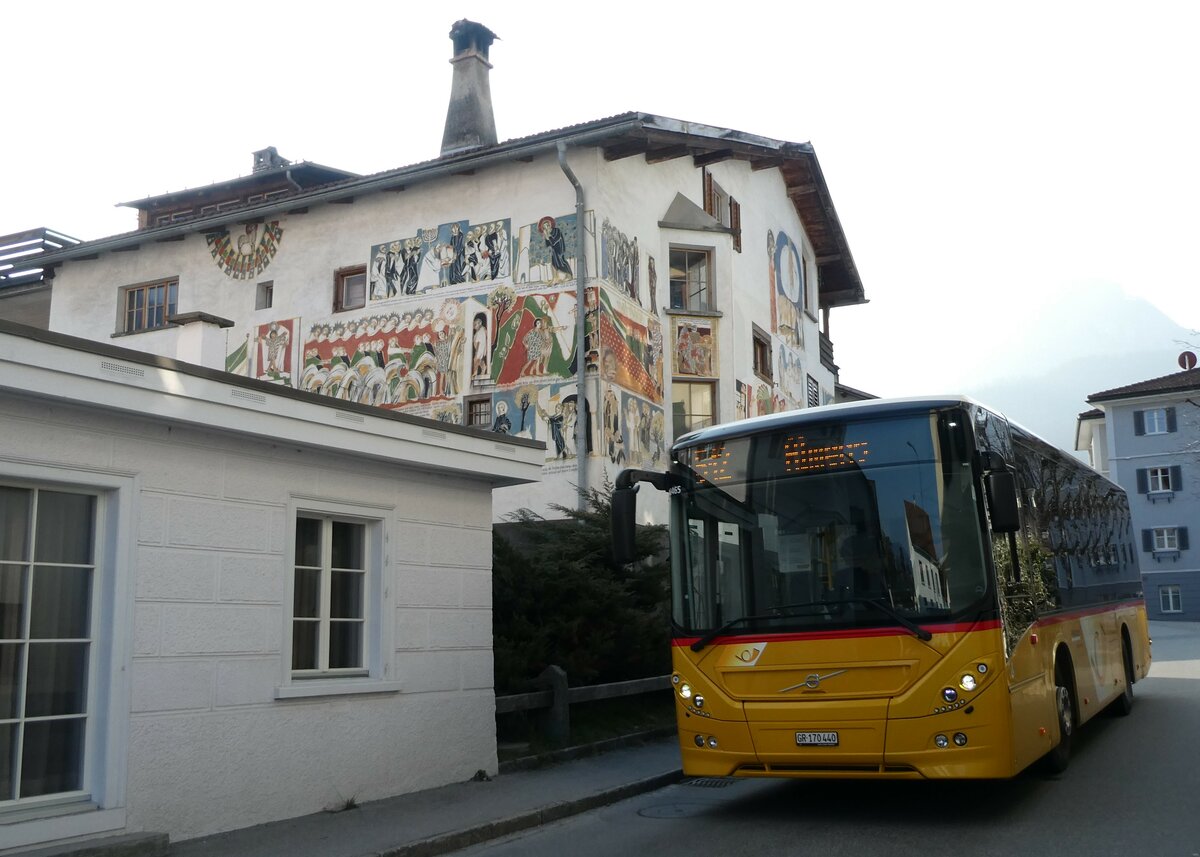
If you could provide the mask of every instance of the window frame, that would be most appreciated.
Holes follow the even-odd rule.
[[[107,833],[125,828],[126,765],[120,763],[128,749],[132,660],[132,650],[120,643],[132,631],[134,596],[131,570],[136,564],[135,481],[132,476],[97,469],[81,470],[70,467],[53,467],[9,461],[0,463],[0,481],[7,487],[34,488],[95,496],[93,562],[95,570],[91,595],[93,648],[89,654],[87,700],[88,720],[84,737],[83,793],[76,797],[71,792],[33,798],[5,808],[3,815],[12,814],[13,845],[33,847],[48,840]],[[82,812],[62,809],[76,806],[90,810]]]
[[[1155,466],[1147,468],[1147,481],[1148,493],[1158,493],[1173,492],[1175,489],[1172,478],[1172,468],[1169,466]]]
[[[1135,436],[1155,436],[1168,434],[1177,431],[1176,409],[1172,406],[1162,406],[1162,407],[1143,409],[1134,411],[1134,422]]]
[[[401,685],[394,677],[393,631],[388,612],[395,599],[388,594],[393,591],[391,565],[384,556],[388,530],[395,511],[395,507],[324,500],[320,498],[293,495],[288,507],[287,546],[286,556],[288,572],[286,584],[281,651],[281,681],[274,691],[276,700],[321,696],[400,691]],[[293,659],[297,557],[296,552],[297,520],[301,518],[329,519],[364,525],[363,641],[363,667],[355,669],[336,669],[321,671],[293,670]],[[328,589],[322,580],[322,598]]]
[[[671,418],[672,440],[676,440],[684,434],[702,428],[718,424],[719,408],[717,381],[694,380],[690,379],[672,379]],[[702,388],[707,389],[710,401],[711,414],[706,415],[707,421],[697,424],[695,420],[696,414],[691,410],[694,400],[690,395],[685,403],[689,407],[682,416],[686,418],[686,423],[680,431],[677,427],[675,405],[682,400],[676,399],[676,393],[682,388]]]
[[[1182,589],[1180,584],[1164,584],[1158,586],[1160,613],[1167,614],[1183,613],[1182,596]]]
[[[1178,553],[1180,549],[1179,527],[1173,526],[1150,527],[1152,542],[1152,553],[1163,553],[1167,552]]]
[[[117,335],[129,335],[165,329],[171,326],[169,319],[178,313],[179,276],[171,276],[120,287],[119,293],[118,314],[118,328]],[[148,299],[150,290],[164,289],[164,301],[153,310]],[[144,294],[143,305],[139,308],[131,309],[129,305],[131,297],[136,294]],[[153,325],[147,323],[150,313],[157,315],[160,310],[162,314],[161,322]],[[130,327],[131,314],[139,313],[141,318]]]
[[[334,278],[333,312],[341,312],[364,309],[367,303],[367,270],[366,265],[356,265],[336,269]],[[346,294],[347,282],[353,278],[362,276],[362,295],[361,302],[347,303]]]
[[[256,285],[256,289],[255,310],[271,309],[273,306],[273,297],[274,285],[273,280],[260,281]]]
[[[481,428],[490,430],[493,423],[493,404],[490,394],[480,396],[468,396],[463,398],[463,426]],[[486,420],[482,422],[472,421],[473,409],[485,405],[487,409]]]
[[[713,248],[671,244],[668,251],[668,308],[677,312],[708,313],[715,313],[715,299],[714,266],[715,256]],[[702,291],[704,298],[704,306],[693,306],[690,299],[690,280],[686,275],[690,270],[687,259],[691,255],[702,257],[704,261],[705,279]],[[686,273],[683,278],[677,278],[673,275],[676,268],[673,257],[678,253],[685,256],[682,270]],[[683,285],[682,305],[676,305],[675,286],[677,282]]]
[[[774,383],[772,359],[773,353],[770,336],[757,325],[752,323],[752,369],[756,376],[768,383]]]

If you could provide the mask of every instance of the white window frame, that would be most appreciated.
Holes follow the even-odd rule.
[[[1171,478],[1171,467],[1149,467],[1146,472],[1148,493],[1160,493],[1171,492],[1175,490]]]
[[[1166,614],[1183,613],[1181,585],[1177,584],[1167,584],[1158,586],[1160,605],[1160,612]]]
[[[1156,435],[1168,433],[1168,426],[1165,408],[1155,408],[1143,411],[1143,423],[1145,435]]]
[[[388,527],[394,516],[394,507],[331,500],[293,495],[289,503],[286,550],[288,572],[284,608],[284,623],[281,650],[281,682],[275,691],[275,699],[286,699],[347,694],[393,692],[402,689],[395,679],[391,606],[394,602],[391,567],[384,554]],[[296,521],[300,517],[347,521],[365,525],[365,578],[363,590],[363,668],[350,670],[292,671],[296,554]],[[328,581],[323,581],[323,593],[328,594]]]
[[[84,738],[83,789],[77,793],[51,795],[20,801],[0,813],[7,847],[18,848],[37,846],[53,840],[96,835],[123,829],[126,825],[125,793],[127,777],[130,677],[132,670],[133,589],[130,570],[136,567],[135,481],[132,476],[99,470],[83,470],[0,459],[0,480],[7,486],[89,494],[96,497],[92,592],[91,645],[88,664],[87,721]]]
[[[1167,527],[1155,527],[1151,528],[1153,543],[1153,552],[1179,552],[1178,528],[1173,526]]]
[[[719,407],[717,382],[713,381],[675,379],[672,383],[672,417],[671,422],[673,439],[677,439],[682,434],[719,423],[718,412]],[[680,386],[691,388],[708,388],[711,399],[712,413],[706,421],[699,421],[689,420],[692,424],[684,426],[682,432],[676,433],[674,414],[675,392]],[[690,396],[684,403],[689,407],[683,416],[691,418],[697,416],[690,411],[692,401]]]

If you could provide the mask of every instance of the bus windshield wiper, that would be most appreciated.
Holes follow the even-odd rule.
[[[874,608],[885,614],[910,631],[919,639],[924,642],[932,640],[932,633],[911,620],[881,600],[859,597],[846,599],[847,602],[865,604]]]
[[[932,633],[909,619],[882,601],[863,597],[852,597],[843,599],[822,600],[781,605],[772,608],[765,614],[742,616],[729,621],[703,635],[689,647],[698,653],[714,640],[740,624],[752,621],[778,619],[796,614],[796,612],[811,608],[844,607],[851,604],[864,604],[883,613],[906,629],[923,642],[932,640]]]
[[[747,615],[736,618],[705,634],[689,646],[694,651],[699,652],[715,639],[741,623],[760,620],[778,619],[788,615],[792,615],[791,611],[814,607],[821,607],[831,604],[847,603],[843,602],[814,601],[810,602],[782,605],[771,608],[767,613],[756,615]]]

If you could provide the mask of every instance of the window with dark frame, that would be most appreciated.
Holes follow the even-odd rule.
[[[465,409],[466,425],[479,428],[490,429],[492,425],[492,404],[490,396],[465,398]]]
[[[122,293],[123,321],[122,326],[123,333],[130,333],[165,328],[168,323],[168,318],[177,312],[178,278],[172,278],[123,288]]]
[[[711,251],[705,250],[672,247],[669,252],[670,278],[669,276],[670,308],[704,312],[712,310],[711,297]]]
[[[807,406],[812,407],[816,407],[820,406],[820,390],[818,382],[811,375],[807,375]]]
[[[335,312],[364,308],[366,301],[366,265],[345,268],[339,269],[335,274],[334,304],[333,308]]]
[[[257,283],[256,298],[256,310],[267,309],[272,307],[273,301],[273,281],[263,281]]]
[[[769,335],[754,325],[752,329],[753,370],[759,377],[768,382],[773,382],[772,353],[771,344]]]
[[[741,219],[740,204],[717,184],[707,168],[702,168],[702,176],[704,211],[731,230],[733,239],[733,249],[737,252],[742,252]]]

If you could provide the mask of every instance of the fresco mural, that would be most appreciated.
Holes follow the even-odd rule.
[[[782,232],[775,235],[768,230],[768,244],[770,259],[769,278],[771,286],[772,331],[778,334],[788,346],[804,349],[803,316],[806,287],[801,253],[795,242]]]
[[[509,219],[501,219],[478,224],[463,220],[417,230],[415,235],[395,239],[371,246],[370,253],[368,293],[371,301],[383,301],[463,284],[503,281],[510,276],[511,245]]]
[[[718,364],[716,350],[715,323],[707,320],[689,319],[673,319],[674,342],[673,346],[674,364],[673,370],[676,375],[715,377]]]
[[[803,407],[806,399],[805,374],[802,357],[802,353],[780,342],[776,367],[776,393],[786,401],[790,409]]]
[[[602,223],[601,238],[601,276],[618,287],[630,298],[641,305],[641,299],[639,295],[640,283],[640,269],[638,243],[636,237],[631,240],[623,233],[617,230],[606,217]]]
[[[368,307],[358,313],[337,313],[319,320],[292,318],[253,327],[226,359],[230,371],[296,386],[311,392],[458,424],[464,423],[463,395],[485,395],[491,400],[491,431],[546,443],[546,473],[572,473],[577,469],[576,426],[583,419],[586,452],[620,466],[664,466],[668,454],[663,407],[667,333],[656,314],[642,306],[638,243],[606,223],[601,237],[596,235],[594,213],[588,212],[582,229],[575,215],[546,215],[516,228],[505,218],[474,225],[467,219],[418,230],[369,247]],[[678,328],[670,336],[676,355],[693,374],[716,371],[713,321],[688,319],[681,349]],[[592,248],[616,288],[589,287],[585,293],[584,348],[576,346],[576,276],[581,259],[581,239],[604,242]],[[592,400],[579,395],[575,373],[580,358],[597,384]],[[656,277],[650,257],[650,303],[656,304]]]
[[[600,291],[599,296],[601,306],[599,315],[601,362],[601,377],[607,382],[617,384],[634,392],[653,403],[662,404],[664,392],[663,367],[663,335],[661,323],[635,305],[605,291]]]
[[[284,231],[277,220],[263,224],[245,224],[243,231],[235,235],[228,231],[210,233],[205,236],[212,257],[223,272],[232,279],[251,279],[262,273],[269,265],[276,253]]]
[[[351,401],[397,409],[413,403],[427,403],[424,415],[447,420],[444,405],[463,392],[463,358],[466,336],[462,319],[463,301],[448,299],[437,305],[351,319],[336,319],[311,326],[304,348],[304,365],[299,388]]]
[[[555,217],[548,215],[542,217],[535,223],[522,226],[518,231],[513,249],[513,279],[515,283],[538,282],[554,285],[574,282],[580,239],[576,214]]]
[[[295,362],[294,355],[299,343],[296,333],[299,323],[298,317],[271,322],[257,327],[255,334],[255,377],[272,382],[292,385]]]

